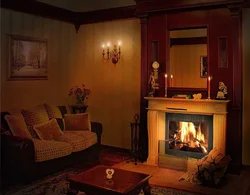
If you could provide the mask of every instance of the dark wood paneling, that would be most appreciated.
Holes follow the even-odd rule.
[[[177,45],[187,45],[202,44],[207,44],[207,37],[189,37],[187,38],[171,38],[170,41],[170,46]]]
[[[165,58],[166,52],[166,17],[165,13],[160,15],[154,15],[149,18],[148,29],[148,45],[152,46],[153,41],[158,41],[158,49],[159,47],[158,54],[158,62],[160,66],[158,70],[158,77],[159,87],[160,89],[164,88],[165,81],[165,77],[164,76],[166,72],[166,56]],[[148,51],[148,73],[147,78],[149,78],[152,71],[153,70],[152,66],[153,60],[152,62],[153,48],[149,46]],[[161,97],[164,96],[164,90],[156,90],[156,92],[155,96]]]
[[[136,12],[139,14],[153,12],[159,12],[178,11],[182,11],[194,9],[209,9],[219,7],[226,7],[228,4],[241,3],[244,1],[242,0],[201,0],[173,0],[135,0],[137,5]]]
[[[167,21],[167,28],[168,30],[179,29],[186,29],[202,27],[207,27],[208,26],[209,18],[209,11],[207,10],[203,11],[196,11],[184,12],[172,13],[168,14]]]
[[[147,124],[147,114],[146,109],[148,104],[147,100],[144,99],[144,97],[148,96],[148,47],[148,43],[147,39],[148,35],[148,20],[147,15],[143,15],[145,16],[140,16],[141,22],[141,87],[140,108],[140,124],[139,145],[139,159],[143,161],[147,160],[148,152],[148,143]]]

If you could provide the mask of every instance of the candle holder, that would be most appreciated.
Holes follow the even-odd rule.
[[[167,98],[167,87],[165,87],[165,93],[164,97]]]
[[[212,99],[210,97],[210,90],[208,90],[208,100]]]

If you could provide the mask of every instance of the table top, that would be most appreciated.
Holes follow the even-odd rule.
[[[79,185],[82,184],[90,186],[98,187],[98,188],[121,193],[125,193],[146,182],[151,176],[151,175],[144,174],[115,168],[113,168],[115,172],[114,173],[112,179],[107,179],[106,169],[111,168],[113,167],[110,167],[102,165],[99,165],[86,171],[73,176],[69,179],[70,183],[77,184]]]

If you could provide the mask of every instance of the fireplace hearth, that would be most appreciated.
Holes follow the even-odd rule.
[[[202,157],[213,148],[220,148],[225,154],[226,135],[227,104],[230,100],[208,100],[202,99],[198,100],[192,99],[179,99],[155,97],[145,97],[148,101],[148,114],[148,156],[146,164],[158,166],[161,157],[166,154],[170,154],[178,156],[182,155],[191,160],[193,159]],[[170,127],[170,129],[166,129]]]

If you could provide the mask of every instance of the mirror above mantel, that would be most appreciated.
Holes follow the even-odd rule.
[[[173,76],[172,88],[193,88],[206,89],[207,87],[208,64],[207,63],[207,28],[197,28],[193,29],[169,30],[170,40],[169,69],[167,69],[167,74]]]

